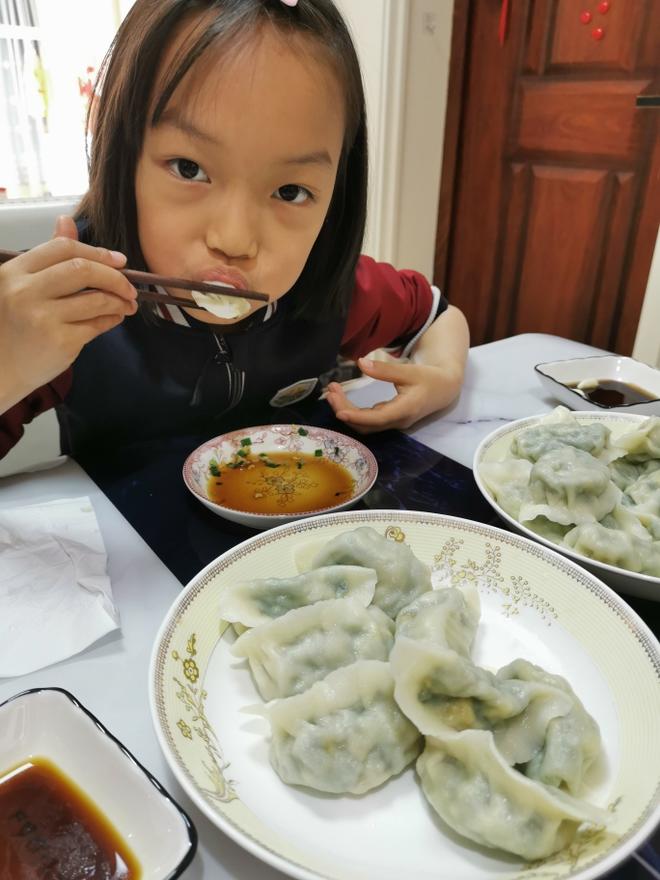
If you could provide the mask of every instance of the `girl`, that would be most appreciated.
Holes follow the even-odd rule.
[[[59,218],[55,238],[0,267],[0,347],[6,362],[0,382],[0,453],[19,438],[24,423],[48,406],[56,405],[64,453],[171,434],[216,434],[228,420],[245,426],[266,409],[277,422],[277,409],[316,391],[319,376],[333,367],[338,353],[356,359],[379,347],[394,345],[412,357],[405,363],[358,362],[365,374],[395,383],[397,396],[368,410],[352,406],[337,383],[329,384],[326,396],[337,417],[359,432],[404,427],[450,403],[460,390],[468,344],[466,321],[418,272],[402,272],[359,255],[365,224],[367,180],[366,121],[360,71],[350,35],[330,0],[137,0],[121,27],[101,71],[94,101],[90,185],[75,218]],[[268,306],[253,301],[240,319],[220,319],[196,307],[136,306],[136,292],[118,270],[125,265],[165,275],[220,282],[268,293]]]

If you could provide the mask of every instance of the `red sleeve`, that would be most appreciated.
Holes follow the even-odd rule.
[[[371,257],[361,256],[357,265],[355,286],[340,351],[343,356],[353,359],[363,356],[377,348],[403,344],[417,333],[428,321],[435,304],[435,298],[429,283],[421,273],[410,270],[400,271],[388,264],[376,262]]]
[[[4,457],[23,435],[23,426],[31,421],[37,416],[60,403],[69,391],[72,381],[72,367],[51,382],[31,392],[28,396],[5,412],[0,415],[0,458]]]

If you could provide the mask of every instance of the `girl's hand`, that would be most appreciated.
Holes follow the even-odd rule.
[[[378,403],[368,408],[361,408],[350,402],[339,383],[330,383],[326,390],[326,397],[337,417],[359,433],[369,433],[390,429],[406,429],[423,417],[446,407],[456,398],[460,389],[463,373],[462,364],[449,362],[437,365],[372,361],[362,357],[357,363],[363,373],[373,378],[394,383],[398,394],[390,400]]]
[[[120,323],[126,315],[133,315],[137,309],[135,289],[117,269],[125,264],[126,258],[121,254],[78,242],[76,226],[71,217],[62,217],[57,220],[54,238],[0,266],[0,413],[33,390],[50,381],[69,367],[87,342]]]

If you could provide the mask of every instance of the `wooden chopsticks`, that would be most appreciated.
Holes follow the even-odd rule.
[[[270,302],[267,294],[233,288],[227,288],[205,282],[175,277],[160,276],[152,273],[128,269],[120,269],[119,271],[133,284],[137,287],[153,285],[214,294],[264,302]],[[140,290],[138,298],[165,302],[194,308],[197,307],[193,300],[181,299],[157,292]],[[0,250],[0,264],[19,256],[22,252]]]

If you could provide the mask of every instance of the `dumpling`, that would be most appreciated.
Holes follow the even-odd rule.
[[[395,680],[395,699],[402,710],[423,734],[432,735],[468,729],[494,730],[502,726],[502,746],[510,763],[526,763],[537,753],[544,743],[546,729],[550,719],[569,713],[573,705],[566,694],[545,682],[505,679],[477,666],[471,661],[446,648],[398,636],[389,659]],[[518,718],[520,730],[517,740],[507,735],[503,722]]]
[[[388,616],[377,607],[364,608],[356,599],[338,599],[323,601],[291,611],[276,619],[258,626],[241,635],[231,649],[235,656],[247,658],[258,690],[265,701],[300,693],[332,671],[362,659],[387,660],[393,643],[394,624]]]
[[[221,619],[247,627],[253,627],[279,617],[293,609],[324,600],[353,597],[365,607],[372,602],[376,585],[376,572],[372,569],[350,565],[336,565],[306,572],[297,576],[285,578],[268,578],[229,583],[223,588],[220,598],[220,613]]]
[[[600,522],[601,525],[611,530],[619,531],[641,540],[649,540],[650,536],[642,521],[642,514],[633,506],[627,506],[622,503],[615,506],[611,513],[605,516]],[[622,500],[626,500],[624,495]]]
[[[423,594],[399,612],[396,622],[396,637],[407,637],[419,641],[428,641],[436,645],[448,647],[464,657],[469,657],[480,618],[480,603],[476,587],[470,585],[463,588],[447,588],[435,590]]]
[[[564,525],[598,521],[612,510],[622,494],[611,481],[608,467],[581,450],[569,446],[554,450],[541,457],[532,468],[529,485],[529,500],[521,505],[519,516],[521,522],[528,522],[541,515],[554,522]]]
[[[652,459],[644,462],[633,462],[629,461],[625,458],[619,458],[609,464],[609,467],[612,481],[623,491],[640,477],[646,474],[652,473],[660,468],[660,460],[656,460]]]
[[[502,509],[512,517],[518,518],[521,504],[526,500],[530,475],[532,467],[531,462],[525,459],[509,459],[502,461],[485,461],[480,465],[479,472],[486,486]]]
[[[609,817],[606,811],[574,798],[562,791],[527,778],[509,766],[500,754],[490,731],[468,730],[459,733],[449,733],[427,739],[425,750],[418,760],[416,767],[426,797],[442,819],[456,831],[479,844],[504,850],[529,860],[542,859],[567,846],[582,822],[604,827]]]
[[[633,503],[635,512],[645,513],[655,516],[660,516],[660,470],[656,470],[641,475],[631,484],[626,488],[624,496],[624,503],[628,498]]]
[[[364,660],[331,673],[302,694],[277,701],[265,707],[264,712],[271,725],[270,761],[281,779],[288,784],[301,785],[326,792],[361,794],[381,784],[404,769],[420,752],[422,740],[418,732],[397,706],[393,697],[394,683],[387,662]]]
[[[524,659],[517,659],[498,671],[496,677],[501,680],[540,682],[558,690],[569,697],[571,704],[570,712],[562,715],[555,715],[548,720],[541,746],[533,745],[530,753],[530,727],[524,713],[511,722],[505,722],[495,733],[496,744],[510,764],[524,764],[523,772],[526,776],[555,787],[565,786],[571,793],[578,794],[582,789],[585,775],[601,752],[600,730],[596,722],[586,710],[568,682],[561,676],[550,673]]]
[[[625,453],[628,462],[644,462],[651,459],[660,459],[660,417],[654,416],[645,421],[637,428],[618,437],[616,443]]]
[[[534,462],[550,451],[568,446],[582,450],[597,458],[602,454],[608,443],[611,432],[605,425],[595,422],[582,424],[575,418],[573,421],[559,424],[539,424],[518,433],[511,443],[511,452],[514,456]]]
[[[565,535],[564,545],[589,558],[638,573],[660,577],[660,541],[645,541],[625,532],[605,527],[599,523],[586,523],[577,526]]]
[[[429,567],[416,558],[411,549],[406,545],[383,537],[371,527],[365,526],[341,533],[326,543],[305,545],[297,549],[295,558],[298,568],[303,571],[339,564],[364,566],[376,570],[377,582],[373,602],[392,618],[396,617],[400,610],[418,596],[431,589],[431,573]]]
[[[535,519],[525,522],[525,527],[539,536],[555,543],[561,544],[565,535],[574,527],[573,524],[563,525],[555,523],[543,516],[537,516]]]

